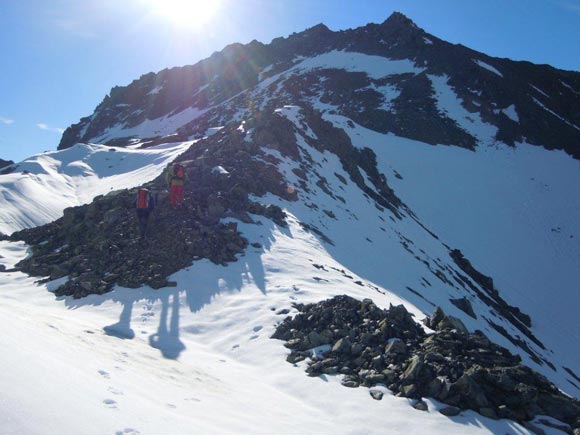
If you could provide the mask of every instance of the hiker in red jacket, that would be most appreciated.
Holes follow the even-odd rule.
[[[181,205],[183,201],[183,193],[184,183],[186,179],[185,168],[180,163],[176,163],[171,167],[170,167],[167,173],[166,180],[168,184],[170,191],[170,200],[173,207],[175,208]]]
[[[140,239],[145,239],[147,230],[148,221],[150,213],[154,210],[155,204],[153,196],[149,190],[145,188],[140,188],[133,202],[133,207],[136,208],[136,211],[139,223],[140,235]]]

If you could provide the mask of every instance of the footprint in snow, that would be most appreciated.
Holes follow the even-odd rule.
[[[238,349],[240,346],[239,344],[236,344],[232,346],[232,350]]]
[[[115,395],[122,395],[124,394],[123,391],[120,390],[113,387],[109,387],[108,390],[111,393]]]
[[[115,435],[139,435],[140,433],[141,432],[136,429],[130,428],[126,428],[122,430],[120,430],[115,432]]]
[[[260,326],[255,326],[253,329],[254,332],[258,332],[263,329],[263,326],[259,325]]]
[[[117,402],[111,399],[104,399],[102,402],[107,408],[112,409],[117,409]]]
[[[110,379],[110,376],[108,372],[104,370],[98,370],[98,373],[106,379]]]
[[[183,400],[188,401],[197,402],[201,402],[201,400],[197,398],[193,397],[189,398],[186,398]]]
[[[258,336],[260,335],[254,335],[250,337],[250,340],[254,340],[260,337]]]

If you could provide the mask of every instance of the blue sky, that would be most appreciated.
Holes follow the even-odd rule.
[[[580,0],[386,0],[223,0],[210,17],[204,20],[199,18],[202,9],[216,0],[201,1],[195,18],[183,12],[177,16],[159,5],[188,1],[178,0],[0,0],[0,158],[18,161],[38,152],[56,149],[63,129],[91,113],[113,86],[127,84],[144,73],[174,66],[192,64],[233,42],[247,43],[254,39],[267,43],[277,36],[287,36],[322,22],[333,30],[352,28],[371,22],[381,23],[394,11],[401,11],[428,32],[453,43],[459,43],[491,55],[548,64],[565,69],[580,71]]]

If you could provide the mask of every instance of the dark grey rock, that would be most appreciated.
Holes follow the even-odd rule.
[[[354,377],[346,376],[341,382],[342,385],[346,387],[352,388],[356,388],[360,386],[360,382],[355,378]]]
[[[450,417],[459,415],[461,411],[459,408],[451,406],[446,406],[448,407],[444,407],[438,411],[440,412],[440,413],[446,416]]]
[[[350,353],[351,347],[352,345],[347,337],[339,339],[332,347],[332,352],[341,353]]]
[[[278,327],[275,336],[284,339],[294,353],[300,354],[303,341],[313,331],[330,331],[320,336],[333,337],[334,345],[323,361],[311,361],[307,369],[309,376],[317,376],[324,372],[346,374],[342,382],[351,387],[385,384],[395,395],[415,399],[431,397],[451,407],[451,413],[459,409],[472,409],[489,418],[508,418],[521,422],[530,420],[539,415],[548,415],[573,427],[577,424],[580,407],[579,402],[563,394],[544,377],[521,364],[521,359],[503,348],[494,344],[480,331],[470,333],[441,310],[436,310],[429,321],[435,328],[435,332],[427,335],[416,325],[409,325],[413,321],[408,312],[399,306],[381,310],[368,301],[360,302],[344,295],[316,304],[294,305],[299,312],[294,318],[288,317]]]
[[[388,343],[385,347],[384,353],[387,354],[404,355],[408,353],[407,348],[405,344],[402,339],[396,338],[392,338],[394,339],[390,339]]]
[[[422,400],[418,400],[414,405],[413,403],[413,408],[422,411],[428,411],[428,407],[426,403]]]
[[[458,308],[467,314],[471,317],[477,320],[477,316],[473,310],[472,306],[469,300],[465,297],[462,298],[454,299],[450,299],[451,304],[452,303]]]
[[[370,394],[373,399],[378,400],[382,400],[384,393],[380,391],[376,390],[370,390]]]
[[[424,362],[422,356],[418,355],[414,355],[411,360],[408,367],[403,374],[403,379],[406,381],[413,381],[418,378],[420,373],[424,366]]]
[[[482,408],[481,408],[477,411],[483,416],[492,419],[496,420],[500,418],[498,416],[497,414],[493,408],[488,407],[484,407]]]

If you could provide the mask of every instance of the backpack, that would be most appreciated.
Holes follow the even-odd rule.
[[[136,207],[138,209],[148,209],[149,207],[149,191],[146,189],[140,189],[138,192]]]
[[[175,164],[173,168],[173,177],[174,179],[183,180],[185,176],[185,171],[184,167],[180,164]]]

